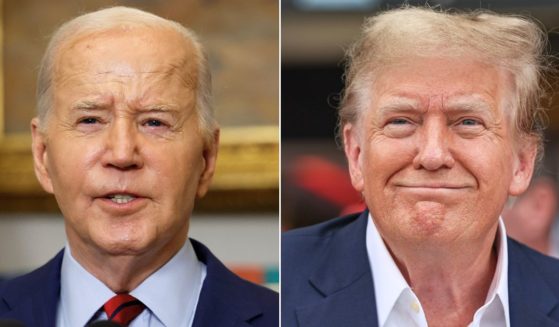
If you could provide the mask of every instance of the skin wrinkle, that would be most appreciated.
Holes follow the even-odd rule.
[[[424,308],[430,326],[447,325],[467,325],[484,300],[495,269],[496,257],[492,251],[498,224],[497,218],[508,196],[521,193],[528,186],[535,158],[535,144],[513,151],[515,144],[513,129],[503,110],[508,83],[504,79],[508,77],[498,69],[468,58],[452,59],[421,59],[403,62],[375,76],[375,83],[369,87],[370,102],[358,119],[368,123],[345,124],[343,131],[352,184],[364,197],[378,230],[401,271],[418,296]],[[463,124],[464,119],[476,119],[476,124]]]
[[[105,100],[101,100],[98,105],[95,101],[87,100],[82,100],[86,106],[97,106],[103,108],[109,108],[114,102],[114,97],[111,98],[108,94],[99,98],[108,98]],[[179,105],[172,103],[168,103],[166,104],[148,104],[149,107],[153,108],[157,108],[160,110],[168,112],[175,115],[179,112]],[[174,131],[179,131],[184,123],[184,120],[190,118],[191,115],[195,113],[195,108],[191,108],[187,109],[183,109],[189,111],[187,116],[182,115],[175,119],[176,123],[171,126]],[[141,103],[147,100],[142,98],[138,99],[131,98],[133,99],[128,100],[128,106],[136,108],[135,110],[139,113],[146,110],[141,108],[145,106]],[[151,85],[156,85],[160,82],[173,77],[172,75],[168,75],[157,72],[151,73],[149,74],[154,74],[154,81],[149,83]],[[125,86],[127,82],[125,80],[115,79],[111,81],[118,83],[120,88]],[[125,74],[125,79],[132,77]],[[80,106],[79,102],[77,105],[73,105],[73,107]],[[152,87],[148,87],[148,93],[151,88]],[[165,109],[167,108],[178,108],[176,109]],[[123,75],[117,74],[119,77]],[[151,110],[151,112],[155,112],[155,110]],[[142,72],[139,75],[146,73]],[[101,81],[97,82],[101,84]],[[193,104],[189,105],[193,107]],[[67,83],[71,83],[71,81]]]
[[[198,67],[190,67],[193,65],[188,65],[188,59],[185,57],[180,59],[178,63],[170,63],[168,70],[164,72],[164,76],[169,76],[173,75],[178,72],[183,72],[177,74],[181,79],[184,86],[197,92],[198,86]],[[187,66],[191,72],[196,72],[193,74],[189,74],[184,71]]]
[[[211,143],[206,143],[200,128],[195,103],[196,94],[184,84],[178,73],[188,73],[187,69],[169,69],[179,56],[192,58],[191,46],[182,41],[183,37],[167,29],[132,30],[109,32],[81,39],[89,46],[89,51],[81,51],[84,44],[79,44],[58,53],[56,74],[53,80],[53,108],[45,130],[40,130],[37,117],[32,121],[33,147],[36,173],[43,188],[54,195],[64,216],[68,240],[75,258],[85,268],[115,292],[130,291],[161,266],[184,244],[188,233],[189,219],[196,197],[205,195],[214,170],[217,148],[217,138]],[[136,194],[135,205],[127,209],[115,208],[106,195],[116,193]],[[163,124],[146,124],[152,119],[159,119]],[[84,118],[96,118],[85,123]],[[157,52],[169,55],[156,56]]]
[[[162,71],[141,69],[134,74],[162,74],[161,77],[163,79],[173,75],[180,78],[183,83],[183,85],[194,91],[197,91],[198,68],[195,62],[198,60],[191,60],[185,56],[179,56],[178,58],[172,59],[168,63],[164,63],[167,68]],[[54,55],[65,53],[69,51],[83,51],[78,48],[82,41],[87,41],[95,38],[118,33],[118,29],[109,29],[109,30],[93,33],[85,33],[75,36],[61,44]],[[80,66],[78,66],[78,71],[72,74],[60,74],[61,67],[57,64],[60,60],[54,62],[53,73],[53,79],[51,86],[58,84],[62,87],[68,79],[73,79],[80,74],[79,70]],[[182,39],[187,51],[191,53],[194,49],[191,41],[186,45],[186,40]],[[166,31],[175,32],[166,28],[143,28],[152,31]],[[94,50],[92,43],[90,42],[81,46],[90,51]],[[96,75],[103,75],[110,74],[115,75],[112,71],[95,72]],[[142,29],[141,27],[134,26],[124,30],[132,31]],[[116,74],[118,77],[126,77],[126,74]],[[164,54],[165,58],[170,56],[168,54]],[[69,61],[64,61],[66,67]],[[59,80],[60,76],[64,79]],[[174,73],[179,72],[179,74]]]

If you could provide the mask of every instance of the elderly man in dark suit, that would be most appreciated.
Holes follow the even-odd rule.
[[[226,269],[202,244],[188,238],[189,220],[196,198],[206,193],[215,168],[219,133],[210,105],[210,75],[203,49],[193,33],[179,24],[139,10],[122,7],[115,7],[83,15],[64,24],[53,36],[41,64],[38,87],[38,117],[31,122],[36,176],[45,190],[54,194],[64,217],[68,242],[64,250],[43,267],[27,275],[3,283],[0,287],[0,319],[16,319],[30,326],[84,326],[100,320],[109,320],[128,326],[278,326],[278,298],[276,293],[242,280]]]
[[[360,38],[349,51],[345,91],[340,108],[340,130],[353,187],[361,193],[369,209],[364,212],[287,233],[282,242],[282,326],[559,326],[559,262],[536,252],[508,238],[500,214],[509,196],[519,195],[528,188],[542,138],[542,111],[540,104],[545,36],[535,23],[523,18],[482,12],[450,13],[429,9],[407,7],[381,13],[367,20]]]

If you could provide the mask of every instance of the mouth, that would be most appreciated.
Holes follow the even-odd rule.
[[[404,194],[406,194],[418,199],[423,199],[425,200],[430,199],[449,198],[447,197],[456,198],[460,198],[466,194],[470,188],[464,185],[457,185],[441,184],[437,185],[427,184],[416,184],[412,185],[398,185],[397,188]]]
[[[466,186],[444,185],[435,185],[437,186],[431,185],[399,185],[400,187],[414,189],[430,189],[434,190],[439,189],[457,189],[455,190],[467,188]]]
[[[110,200],[115,203],[120,204],[125,204],[130,202],[138,198],[137,196],[129,194],[111,194],[106,196],[105,197],[105,198]]]
[[[433,190],[440,189],[451,189],[449,190],[456,189],[456,190],[468,188],[471,186],[467,183],[459,183],[437,182],[423,182],[425,183],[412,182],[408,183],[404,182],[398,182],[394,184],[397,187],[413,189],[425,189],[429,190],[429,189]]]
[[[95,198],[104,202],[108,204],[117,205],[121,206],[138,202],[141,200],[146,199],[146,195],[140,194],[126,190],[115,190],[113,191],[109,191],[105,193],[98,194]]]
[[[149,202],[149,198],[143,195],[126,191],[120,190],[118,191],[113,191],[103,194],[99,194],[94,200],[103,210],[113,215],[118,215],[118,216],[136,213],[146,207]]]

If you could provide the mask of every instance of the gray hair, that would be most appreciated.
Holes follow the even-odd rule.
[[[537,24],[526,18],[509,15],[502,15],[484,11],[476,11],[468,13],[444,12],[431,8],[404,7],[380,13],[366,20],[360,37],[346,53],[345,89],[341,100],[339,114],[339,134],[346,123],[355,123],[359,118],[359,112],[363,110],[362,98],[373,81],[376,70],[387,64],[396,62],[410,56],[448,56],[452,57],[469,56],[500,66],[512,75],[514,85],[511,116],[516,136],[535,140],[541,153],[546,116],[541,104],[545,94],[545,84],[543,72],[550,67],[544,55],[547,39],[545,34]]]
[[[166,28],[176,32],[184,37],[185,41],[191,43],[195,51],[197,61],[198,79],[196,86],[196,109],[199,119],[199,125],[205,140],[209,141],[213,138],[217,125],[212,108],[211,77],[208,61],[203,47],[193,32],[178,23],[138,9],[120,6],[103,9],[76,17],[60,26],[52,36],[40,64],[37,85],[37,112],[41,128],[45,127],[48,115],[52,108],[53,95],[52,90],[53,72],[59,50],[66,44],[76,38],[99,33],[119,27],[137,27]]]

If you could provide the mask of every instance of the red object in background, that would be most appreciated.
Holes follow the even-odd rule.
[[[244,279],[260,285],[265,282],[264,277],[264,271],[263,267],[259,266],[244,265],[240,266],[235,266],[229,267],[235,274]]]
[[[295,159],[293,176],[295,185],[296,185],[327,201],[336,205],[341,208],[340,214],[346,214],[354,212],[362,211],[365,207],[360,194],[353,188],[347,171],[341,167],[323,158],[316,156],[301,156]]]

